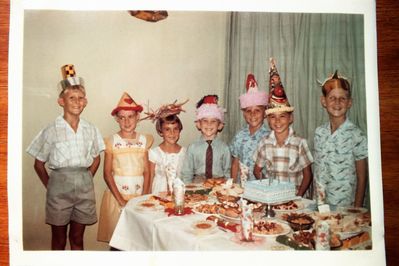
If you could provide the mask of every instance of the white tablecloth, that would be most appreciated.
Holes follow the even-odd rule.
[[[206,216],[199,214],[193,214],[182,216],[169,216],[163,211],[147,211],[137,210],[135,207],[138,202],[147,198],[149,195],[131,199],[122,212],[114,233],[110,242],[110,246],[122,250],[162,251],[164,250],[175,251],[184,250],[188,251],[199,250],[267,250],[287,247],[276,242],[274,237],[266,237],[259,242],[253,243],[247,243],[232,240],[236,237],[234,233],[229,231],[225,232],[217,228],[209,234],[205,235],[196,235],[190,226],[196,221],[205,220]]]

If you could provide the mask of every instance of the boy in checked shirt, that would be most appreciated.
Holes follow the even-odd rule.
[[[254,156],[255,163],[254,174],[258,179],[263,178],[262,170],[265,166],[267,178],[275,178],[281,181],[295,182],[298,196],[312,198],[312,192],[310,191],[305,195],[313,179],[312,175],[311,166],[313,159],[307,144],[306,140],[296,135],[290,125],[292,124],[294,107],[290,106],[275,65],[274,59],[271,59],[270,72],[270,84],[269,100],[266,110],[266,115],[269,126],[272,130],[270,134],[261,140]]]
[[[71,250],[83,250],[83,238],[86,225],[97,223],[93,178],[100,163],[100,153],[105,147],[101,134],[95,126],[79,117],[87,104],[86,96],[82,78],[76,77],[73,65],[66,65],[61,68],[64,79],[60,83],[61,92],[58,99],[58,103],[63,109],[63,114],[58,117],[38,134],[27,149],[28,153],[35,158],[34,168],[42,183],[47,188],[46,199],[46,223],[51,225],[52,237],[51,246],[52,250],[64,250],[68,234]],[[49,174],[45,166],[46,162],[50,170]]]

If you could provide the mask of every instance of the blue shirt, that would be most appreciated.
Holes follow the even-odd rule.
[[[231,155],[249,168],[248,180],[252,180],[256,179],[253,173],[255,162],[253,159],[253,156],[259,143],[261,139],[269,134],[270,130],[263,124],[252,136],[249,130],[249,126],[247,125],[240,130],[234,137],[230,145],[230,149]],[[238,173],[239,178],[240,173]]]
[[[363,132],[355,125],[347,119],[335,132],[331,133],[331,128],[329,122],[317,128],[315,132],[314,142],[315,148],[314,174],[315,180],[321,184],[325,189],[326,203],[337,206],[352,206],[354,203],[357,183],[356,166],[355,162],[368,157],[367,139]]]
[[[202,136],[200,138],[191,144],[187,147],[186,156],[183,163],[180,175],[184,182],[188,183],[192,182],[194,176],[205,176],[205,165],[206,151],[208,147],[208,144]],[[225,143],[218,138],[215,138],[211,143],[213,154],[213,161],[212,170],[213,176],[217,177],[221,177],[230,178],[231,157],[230,153],[229,148]]]

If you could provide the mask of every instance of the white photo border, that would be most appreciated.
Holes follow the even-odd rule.
[[[98,1],[18,1],[11,1],[9,45],[8,128],[8,178],[9,222],[10,265],[80,265],[84,263],[102,265],[117,263],[143,263],[143,265],[155,265],[169,263],[175,265],[205,265],[209,263],[220,263],[232,265],[264,265],[272,262],[276,263],[296,265],[351,265],[355,263],[359,265],[384,265],[385,258],[383,208],[381,162],[377,65],[376,17],[375,1],[369,0],[355,0],[321,1],[306,0],[302,1],[290,0],[269,1],[243,0],[172,1],[159,0],[151,1],[134,1],[134,9],[132,1],[114,1],[110,3]],[[197,252],[96,252],[90,251],[78,252],[24,251],[22,240],[22,171],[21,152],[24,150],[22,146],[22,87],[23,38],[24,11],[30,9],[85,10],[124,10],[135,9],[192,11],[248,11],[326,13],[348,13],[364,15],[364,33],[366,90],[369,161],[370,188],[372,220],[372,250],[331,252],[281,251],[224,252],[211,252],[207,253]]]

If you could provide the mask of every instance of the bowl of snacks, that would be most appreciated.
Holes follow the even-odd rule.
[[[197,221],[192,224],[192,229],[193,229],[195,234],[200,235],[208,234],[212,232],[216,227],[216,223],[212,221],[206,220],[200,220],[202,221]]]
[[[307,230],[311,229],[315,221],[313,218],[308,215],[304,213],[291,213],[287,218],[287,222],[288,222],[290,226],[294,231]]]

